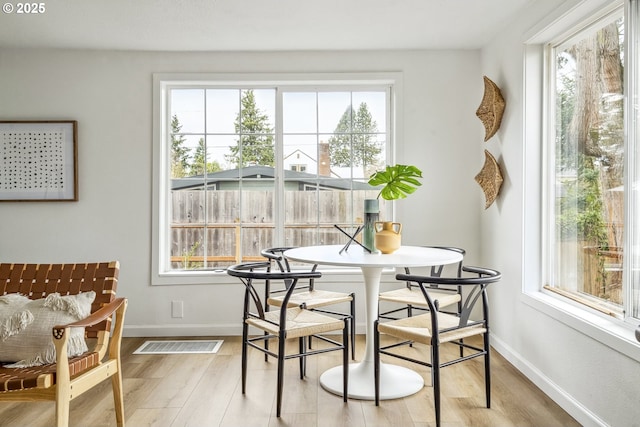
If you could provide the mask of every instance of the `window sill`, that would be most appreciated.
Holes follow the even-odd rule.
[[[523,302],[540,312],[544,313],[570,327],[631,358],[640,363],[640,344],[635,338],[634,326],[617,319],[600,314],[578,306],[563,300],[564,298],[542,291],[523,294]]]
[[[219,285],[238,284],[234,278],[227,275],[225,269],[215,269],[213,270],[187,271],[178,271],[152,275],[152,285],[167,286],[206,285]],[[323,275],[322,279],[324,283],[363,283],[362,271],[358,268],[339,268],[328,266],[319,266],[318,269]],[[396,270],[391,268],[383,270],[381,282],[395,281]]]

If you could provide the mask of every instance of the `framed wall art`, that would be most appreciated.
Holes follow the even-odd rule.
[[[0,201],[78,201],[77,174],[77,121],[0,121]]]

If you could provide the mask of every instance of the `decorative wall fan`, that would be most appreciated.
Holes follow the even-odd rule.
[[[496,198],[499,193],[503,180],[502,172],[495,158],[489,151],[485,149],[485,162],[483,167],[479,173],[475,177],[476,182],[478,183],[484,192],[486,201],[485,202],[485,209],[489,208]]]
[[[500,126],[505,106],[505,102],[500,90],[496,84],[486,76],[483,76],[485,89],[482,101],[476,112],[476,114],[483,124],[485,128],[485,142],[491,138],[496,133]]]

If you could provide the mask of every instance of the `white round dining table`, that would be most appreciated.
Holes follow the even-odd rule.
[[[439,248],[415,246],[402,246],[392,254],[370,253],[359,246],[351,245],[347,251],[340,252],[342,245],[322,245],[293,248],[283,253],[288,260],[313,264],[360,268],[364,277],[365,303],[365,320],[366,328],[364,356],[360,362],[350,364],[349,369],[348,398],[371,400],[375,399],[374,380],[374,322],[378,317],[378,299],[382,272],[384,268],[411,267],[419,267],[457,263],[462,260],[462,253]],[[380,399],[393,399],[408,396],[421,390],[424,385],[424,380],[421,375],[411,369],[386,363],[381,363],[380,374]],[[337,366],[324,372],[319,379],[323,389],[342,396],[342,366]]]

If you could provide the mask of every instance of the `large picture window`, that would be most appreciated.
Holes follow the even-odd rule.
[[[369,175],[392,161],[392,121],[393,79],[322,81],[307,82],[303,80],[284,81],[230,81],[226,79],[186,80],[157,76],[159,104],[158,175],[157,261],[159,274],[220,270],[234,263],[261,259],[260,250],[267,247],[342,243],[345,238],[333,225],[349,228],[363,223],[363,199],[376,197],[377,193],[367,182]],[[381,202],[381,218],[391,216],[391,206]]]
[[[546,288],[585,306],[618,318],[638,317],[638,266],[634,264],[640,250],[633,232],[637,227],[640,210],[634,204],[637,188],[636,165],[638,108],[637,103],[638,68],[637,39],[637,12],[630,8],[625,20],[624,8],[620,8],[596,18],[548,46],[548,86],[547,193],[547,267]]]

